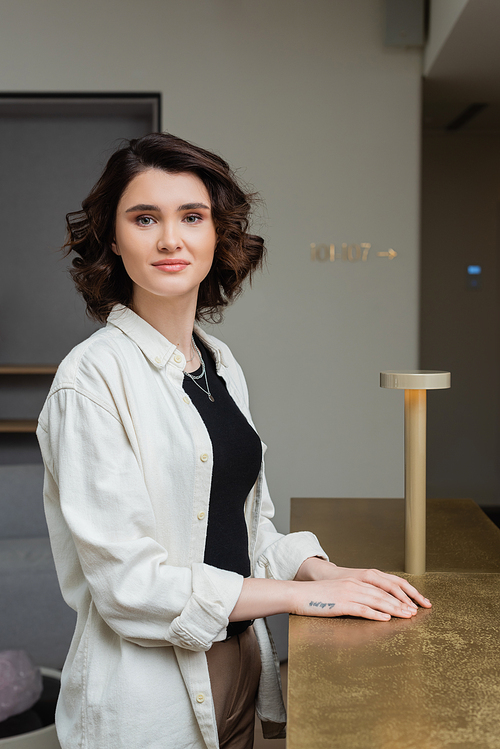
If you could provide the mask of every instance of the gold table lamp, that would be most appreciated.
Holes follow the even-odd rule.
[[[451,386],[451,373],[444,371],[421,370],[403,371],[385,371],[380,373],[380,386],[384,388],[405,390],[404,404],[405,424],[405,570],[407,574],[418,575],[424,574],[426,570],[426,391],[432,389],[445,389]]]

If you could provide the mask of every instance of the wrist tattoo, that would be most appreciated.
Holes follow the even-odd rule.
[[[330,611],[337,604],[333,603],[330,603],[310,601],[309,606],[322,608],[329,607]]]

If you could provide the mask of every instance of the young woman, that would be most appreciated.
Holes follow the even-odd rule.
[[[64,668],[56,721],[62,749],[186,749],[196,747],[246,749],[253,744],[254,704],[268,737],[283,736],[285,720],[277,664],[264,616],[282,612],[320,616],[353,615],[384,621],[394,616],[408,618],[428,602],[406,580],[373,570],[350,570],[331,564],[312,533],[278,534],[271,521],[274,512],[263,475],[263,446],[252,424],[244,375],[227,346],[198,327],[197,321],[216,316],[240,291],[244,280],[262,263],[264,240],[248,232],[251,196],[245,194],[222,158],[169,134],[153,134],[131,142],[114,154],[79,212],[68,215],[68,249],[75,252],[72,274],[90,315],[107,325],[75,348],[61,363],[39,420],[38,435],[46,470],[44,495],[47,519],[58,574],[65,601],[78,612],[76,630]]]

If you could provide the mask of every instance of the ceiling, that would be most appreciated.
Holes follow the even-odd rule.
[[[462,125],[458,120],[458,129],[465,131],[485,131],[500,130],[500,0],[468,0],[438,53],[425,71],[423,90],[423,129],[446,129],[452,124],[474,104],[487,104],[483,109],[469,110],[470,117],[464,116]]]

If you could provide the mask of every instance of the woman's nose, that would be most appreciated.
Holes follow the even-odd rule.
[[[180,233],[175,222],[168,222],[163,225],[161,234],[158,243],[158,250],[174,251],[181,248],[182,244]]]

